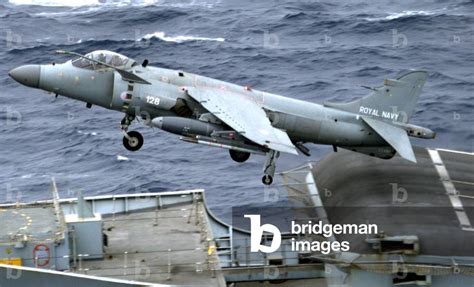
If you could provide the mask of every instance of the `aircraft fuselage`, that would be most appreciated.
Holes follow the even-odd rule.
[[[76,55],[77,59],[61,64],[21,66],[9,72],[10,76],[23,85],[40,89],[87,103],[87,107],[95,105],[125,113],[121,125],[124,136],[123,145],[132,152],[140,149],[143,144],[143,136],[137,131],[127,131],[131,123],[137,117],[145,119],[145,124],[179,135],[185,141],[229,149],[232,159],[238,162],[245,162],[252,153],[267,155],[262,182],[271,184],[275,169],[275,161],[280,151],[297,154],[297,150],[309,156],[309,149],[303,144],[308,143],[332,145],[336,151],[340,147],[386,159],[393,157],[397,151],[406,159],[416,162],[408,137],[434,138],[435,133],[428,129],[406,123],[412,112],[427,76],[426,71],[411,71],[393,80],[386,80],[383,86],[373,89],[373,94],[350,103],[322,105],[255,90],[251,87],[238,85],[182,71],[148,66],[146,61],[141,65],[122,55],[104,50],[93,52],[85,56],[73,52],[59,51],[57,53]]]

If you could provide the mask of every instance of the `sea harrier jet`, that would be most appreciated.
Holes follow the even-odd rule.
[[[145,141],[138,131],[128,131],[129,126],[137,117],[143,119],[146,125],[179,135],[183,141],[228,149],[232,159],[237,162],[244,162],[253,154],[265,155],[262,182],[267,185],[272,183],[275,170],[275,162],[281,152],[292,154],[302,153],[309,156],[308,143],[332,145],[336,152],[338,147],[389,160],[397,153],[408,161],[417,162],[408,136],[431,139],[436,134],[429,129],[408,123],[427,77],[427,72],[416,70],[407,72],[394,79],[386,79],[381,87],[369,87],[371,94],[349,103],[330,103],[318,104],[255,90],[247,86],[242,86],[182,71],[149,66],[147,59],[141,64],[130,58],[110,51],[100,50],[85,55],[61,50],[57,54],[70,55],[73,59],[61,64],[56,63],[45,65],[26,65],[10,70],[9,75],[21,84],[85,102],[88,108],[95,105],[125,113],[121,125],[124,147],[131,151],[138,151]]]

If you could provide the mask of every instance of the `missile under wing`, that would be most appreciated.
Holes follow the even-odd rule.
[[[189,87],[187,90],[189,96],[193,98],[197,101],[205,108],[244,137],[255,143],[269,148],[273,150],[294,154],[298,154],[296,148],[291,141],[287,133],[277,128],[273,127],[265,112],[256,102],[241,94],[237,93],[232,93],[221,90],[215,91],[209,88],[201,88]]]

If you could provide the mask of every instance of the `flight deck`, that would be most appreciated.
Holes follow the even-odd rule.
[[[411,164],[398,157],[388,161],[369,158],[361,161],[362,156],[348,152],[335,153],[315,167],[313,173],[317,181],[318,190],[329,190],[331,195],[322,197],[330,222],[369,222],[378,224],[386,235],[417,235],[419,242],[419,253],[444,256],[474,256],[474,211],[474,156],[471,154],[432,149],[416,148],[417,164]],[[352,243],[353,247],[352,251],[363,253],[374,252],[370,245],[366,245],[363,237]]]
[[[415,152],[418,163],[414,164],[397,157],[390,160],[379,159],[340,149],[317,163],[309,163],[281,173],[283,183],[274,185],[276,191],[286,193],[290,208],[298,211],[292,219],[319,220],[333,224],[344,223],[376,223],[379,227],[379,233],[368,236],[338,236],[333,239],[350,241],[351,251],[326,254],[319,252],[295,251],[290,249],[291,234],[283,231],[281,248],[271,254],[250,252],[250,232],[238,224],[230,225],[217,218],[207,206],[204,190],[112,195],[59,199],[54,181],[52,187],[53,199],[28,203],[8,203],[0,205],[1,231],[0,257],[5,265],[0,265],[0,286],[70,286],[74,284],[93,286],[225,286],[257,286],[276,282],[283,286],[350,286],[355,287],[384,286],[470,286],[474,284],[473,214],[474,155],[470,153],[416,147]],[[264,235],[262,243],[270,244],[274,238]],[[282,213],[277,209],[276,217],[283,217]],[[263,212],[268,206],[258,208]]]
[[[336,276],[332,276],[332,284],[342,284],[347,281],[351,282],[351,286],[370,286],[366,283],[371,281],[372,286],[395,286],[401,284],[412,286],[426,285],[435,286],[471,286],[474,282],[474,231],[473,227],[474,219],[473,207],[474,203],[474,154],[465,152],[415,147],[417,163],[410,163],[398,156],[388,161],[342,150],[330,155],[317,164],[310,163],[295,169],[282,173],[291,200],[301,203],[308,208],[307,217],[314,221],[321,220],[332,224],[375,223],[379,228],[379,233],[373,236],[361,235],[337,235],[337,241],[348,240],[352,246],[350,252],[327,255],[315,254],[308,256],[315,262],[323,262],[341,272]]]

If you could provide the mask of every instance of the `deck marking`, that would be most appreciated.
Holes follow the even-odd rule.
[[[434,164],[434,166],[439,176],[448,196],[453,207],[462,229],[465,231],[474,231],[474,230],[466,213],[462,204],[459,194],[449,176],[448,171],[441,158],[438,150],[427,149],[428,152]]]
[[[312,174],[312,169],[310,168],[305,179],[306,184],[309,192],[312,197],[313,203],[316,207],[323,207],[323,204],[319,194],[319,192],[318,190]]]
[[[450,180],[454,183],[457,183],[467,185],[474,185],[474,183],[472,182],[461,181],[455,180]]]
[[[464,154],[474,156],[474,153],[472,152],[459,151],[446,149],[435,149],[438,151],[448,152],[451,153]]]
[[[307,185],[308,191],[315,207],[323,207],[321,208],[317,208],[317,209],[316,213],[319,218],[319,220],[325,224],[329,224],[329,222],[328,217],[321,198],[321,194],[320,194],[312,171],[313,167],[311,163],[308,163],[307,168],[307,174],[305,178],[305,181]],[[337,240],[334,234],[329,237],[329,241],[333,242]]]

